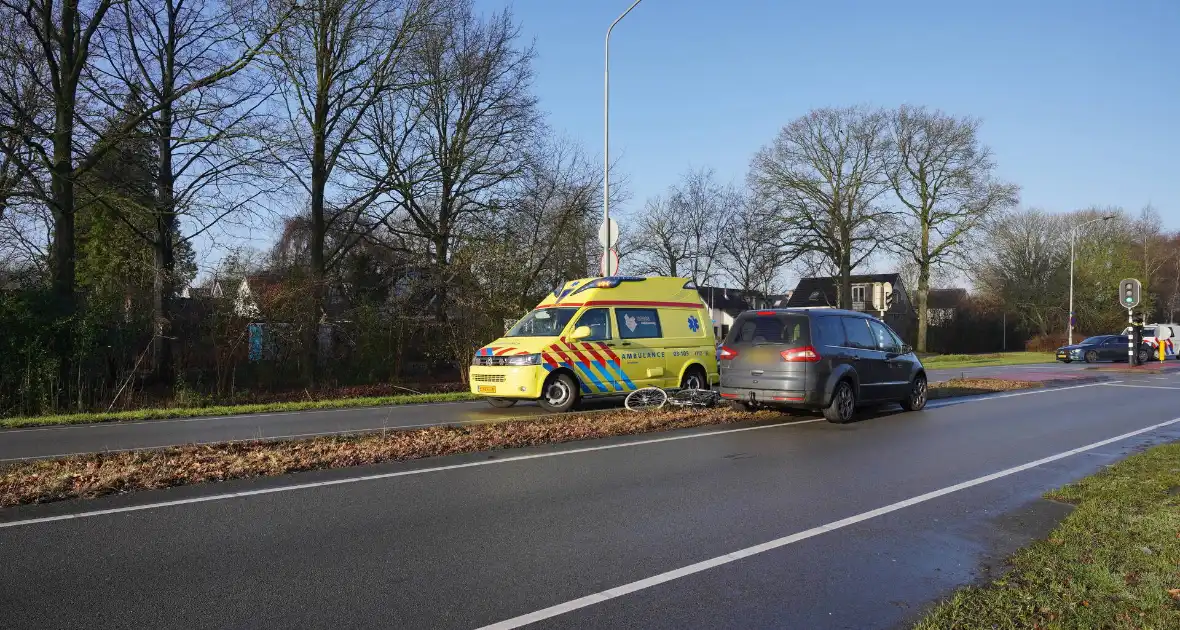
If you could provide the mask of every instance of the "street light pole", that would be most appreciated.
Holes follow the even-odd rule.
[[[1110,215],[1081,223],[1071,228],[1070,276],[1069,283],[1069,309],[1067,325],[1068,330],[1067,335],[1067,345],[1072,345],[1072,334],[1074,327],[1074,267],[1076,235],[1078,229],[1088,224],[1113,219],[1116,215]]]
[[[609,174],[610,170],[609,115],[609,99],[610,37],[611,33],[616,25],[643,0],[635,0],[610,26],[607,30],[605,40],[604,89],[604,178],[603,189],[604,193],[603,208],[603,222],[608,235],[610,231],[610,210],[609,206],[610,192]],[[610,241],[608,237],[604,245],[604,259],[606,261],[608,276],[618,271],[610,268]]]

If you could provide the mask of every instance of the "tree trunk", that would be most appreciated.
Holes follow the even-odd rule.
[[[924,221],[921,227],[921,261],[919,261],[919,272],[917,292],[917,309],[918,323],[917,352],[926,352],[927,348],[928,316],[928,299],[930,280],[930,269],[931,265],[929,247],[929,234],[930,230],[929,223]]]
[[[170,79],[165,77],[165,104],[159,113],[156,132],[158,148],[155,235],[153,246],[155,258],[155,273],[153,285],[153,319],[154,323],[152,353],[156,377],[166,382],[171,382],[173,377],[173,362],[171,336],[172,303],[175,292],[175,259],[174,240],[177,224],[175,201],[171,138],[173,123],[171,100]]]
[[[850,309],[852,305],[852,297],[851,276],[852,268],[850,251],[846,250],[842,252],[839,262],[839,283],[838,300],[837,307],[845,309]]]
[[[55,336],[55,353],[58,359],[59,404],[68,405],[70,400],[69,389],[73,378],[75,314],[76,310],[75,291],[76,273],[75,220],[75,204],[73,174],[73,137],[75,106],[73,83],[70,77],[74,70],[73,50],[61,49],[58,77],[62,87],[55,96],[55,116],[53,138],[53,163],[50,173],[50,180],[54,228],[51,248],[52,266],[52,288],[59,310],[57,314],[61,323]],[[72,45],[75,29],[76,7],[68,1],[62,3],[61,22],[64,40],[68,42],[64,48]]]
[[[928,298],[930,279],[929,263],[920,264],[917,291],[917,306],[918,324],[917,347],[917,352],[926,352],[927,348],[928,318]]]
[[[325,244],[326,238],[326,223],[324,210],[326,179],[324,144],[322,134],[317,134],[312,165],[310,255],[309,281],[310,287],[308,320],[303,333],[304,355],[304,375],[309,387],[317,387],[319,374],[319,359],[318,334],[324,296],[323,288],[326,276]]]

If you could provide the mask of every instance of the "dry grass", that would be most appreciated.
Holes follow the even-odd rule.
[[[160,450],[74,456],[60,459],[20,462],[0,468],[0,507],[78,498],[91,498],[128,492],[242,478],[279,475],[301,471],[341,468],[446,455],[512,448],[782,417],[776,413],[737,413],[722,409],[665,411],[641,414],[625,411],[551,417],[463,427],[435,427],[378,434],[325,437],[293,441],[269,441],[177,447]]]
[[[939,399],[1036,388],[1043,386],[1041,382],[1012,380],[989,378],[966,378],[962,379],[954,379],[939,383],[931,383],[929,393],[929,399]]]

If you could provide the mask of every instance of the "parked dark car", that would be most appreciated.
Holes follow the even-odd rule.
[[[1129,340],[1127,336],[1119,335],[1099,335],[1087,338],[1076,344],[1058,348],[1056,352],[1056,360],[1066,363],[1077,361],[1084,361],[1088,363],[1094,363],[1100,361],[1127,361]],[[1141,346],[1138,351],[1139,355],[1138,359],[1142,364],[1151,359],[1153,355],[1147,346]]]
[[[864,313],[833,309],[777,309],[742,313],[734,322],[722,346],[720,356],[720,396],[734,408],[777,407],[798,408],[821,411],[830,422],[843,423],[851,420],[856,407],[864,403],[898,402],[907,410],[921,410],[927,402],[927,378],[920,360],[885,323]]]

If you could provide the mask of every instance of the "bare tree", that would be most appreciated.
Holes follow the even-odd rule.
[[[973,248],[976,256],[971,265],[975,285],[993,300],[1007,305],[1019,316],[1021,325],[1030,332],[1046,335],[1053,331],[1053,326],[1067,310],[1068,245],[1062,246],[1061,235],[1068,230],[1068,216],[1051,214],[1035,209],[1023,209],[1002,214],[990,219],[979,237],[984,246]]]
[[[963,253],[968,235],[991,216],[1016,205],[1019,200],[1019,187],[994,180],[995,165],[990,150],[978,140],[979,120],[956,117],[919,107],[903,106],[891,114],[890,127],[892,153],[888,160],[887,174],[890,187],[903,208],[905,226],[892,242],[894,248],[913,261],[917,268],[916,296],[918,321],[917,351],[925,351],[928,325],[928,299],[932,269],[955,263]]]
[[[228,10],[224,4],[205,0],[129,0],[117,6],[112,21],[98,31],[98,45],[105,62],[91,71],[98,77],[91,89],[92,96],[114,110],[131,94],[152,112],[145,121],[156,156],[154,198],[149,221],[135,221],[123,208],[111,207],[127,226],[150,246],[154,254],[152,366],[166,379],[172,370],[170,335],[173,296],[177,293],[176,248],[208,231],[221,221],[249,207],[266,191],[267,152],[259,140],[266,125],[258,111],[268,94],[259,72],[239,72],[257,56],[279,25],[261,26],[250,15]]]
[[[100,121],[121,120],[120,128],[108,130],[103,142],[93,141],[80,150],[80,132],[98,132],[79,108],[88,104],[80,100],[79,88],[94,77],[93,44],[97,33],[118,3],[114,0],[0,0],[1,18],[14,20],[19,26],[16,36],[3,44],[7,56],[33,81],[53,115],[43,124],[26,124],[39,119],[39,112],[29,110],[29,101],[7,83],[0,82],[0,100],[20,126],[0,119],[0,133],[20,133],[36,164],[24,164],[26,174],[41,168],[47,172],[48,186],[40,191],[53,216],[53,235],[50,251],[52,287],[64,316],[72,316],[76,307],[76,267],[75,216],[77,209],[76,182],[118,144],[114,139],[132,134],[149,118],[176,99],[232,75],[249,65],[257,51],[242,56],[229,65],[189,79],[169,95],[169,100],[139,109],[134,115],[120,116],[101,111]],[[59,363],[59,377],[64,397],[73,369],[73,339],[70,327],[62,327],[55,348]],[[281,10],[275,28],[280,27],[290,7]]]
[[[375,106],[413,80],[406,65],[408,46],[430,19],[434,0],[316,0],[296,13],[290,26],[276,37],[272,63],[288,124],[288,143],[280,149],[282,162],[308,198],[310,318],[303,330],[307,380],[315,384],[318,359],[316,338],[324,294],[325,275],[365,233],[372,230],[379,221],[364,222],[369,212],[394,189],[391,168],[375,172],[368,170],[363,158],[375,150],[362,128]],[[344,238],[328,243],[328,233],[356,233],[356,238]]]
[[[631,237],[634,251],[640,257],[639,267],[645,273],[689,277],[702,286],[720,276],[718,269],[722,253],[723,227],[730,217],[737,213],[741,203],[740,195],[731,187],[717,183],[713,169],[703,168],[686,172],[679,183],[670,188],[666,197],[657,197],[649,200],[642,215],[636,218],[637,227]]]
[[[752,188],[765,197],[775,210],[775,221],[769,228],[780,235],[782,248],[795,256],[814,251],[832,264],[839,278],[839,302],[843,307],[851,304],[851,279],[852,271],[890,241],[894,214],[878,200],[887,189],[886,163],[889,147],[886,116],[881,112],[858,108],[815,110],[785,126],[773,142],[755,154],[749,177]]]
[[[486,225],[491,229],[476,242],[477,246],[500,251],[503,263],[486,276],[492,285],[508,284],[512,288],[512,298],[520,309],[530,309],[540,296],[567,279],[590,276],[589,261],[596,246],[596,208],[601,206],[601,169],[573,142],[555,139],[531,157],[525,171],[512,191],[505,211]]]
[[[742,199],[737,213],[727,218],[720,242],[720,249],[724,258],[725,275],[743,291],[758,291],[766,295],[779,292],[778,280],[781,269],[792,261],[780,245],[779,240],[768,228],[767,209],[761,206],[757,195],[746,195]]]
[[[376,149],[374,170],[392,172],[392,189],[403,212],[385,221],[388,231],[421,246],[429,263],[437,316],[445,318],[449,283],[453,276],[449,266],[457,239],[479,222],[488,220],[504,207],[509,186],[525,174],[543,124],[531,89],[533,48],[518,46],[519,30],[508,10],[480,19],[469,0],[455,0],[443,8],[441,15],[415,38],[412,60],[413,85],[403,93],[389,95],[374,111],[367,133]]]

